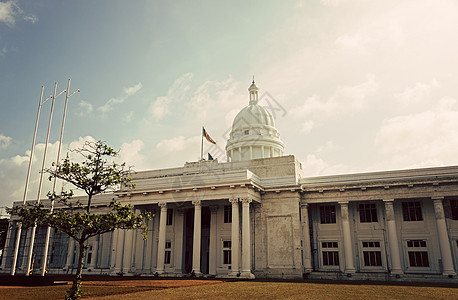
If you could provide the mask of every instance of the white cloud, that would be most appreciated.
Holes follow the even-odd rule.
[[[36,15],[30,14],[31,15],[24,16],[24,20],[33,24],[37,22],[38,22],[38,17]]]
[[[126,95],[126,96],[130,96],[135,94],[142,88],[142,84],[141,82],[131,87],[125,88],[124,91]]]
[[[440,86],[436,79],[432,79],[429,83],[424,83],[418,82],[412,87],[408,87],[402,92],[394,95],[395,100],[397,101],[402,108],[407,108],[411,109],[419,106],[423,106],[426,104],[430,104],[428,100],[428,96],[430,95],[432,91]]]
[[[168,97],[161,96],[156,99],[151,105],[149,109],[150,114],[152,115],[154,119],[158,120],[162,119],[165,115],[169,114],[170,112],[168,108],[172,100]]]
[[[175,80],[171,87],[169,89],[166,96],[160,96],[150,105],[149,110],[151,116],[157,121],[161,119],[170,113],[169,106],[172,102],[181,103],[185,102],[189,91],[191,87],[191,83],[193,78],[193,73],[185,73]]]
[[[86,101],[80,101],[78,105],[78,109],[77,113],[79,116],[83,116],[87,114],[92,112],[93,110],[93,105],[90,103]]]
[[[22,201],[24,192],[25,182],[30,155],[30,150],[28,150],[22,155],[15,155],[9,158],[0,159],[0,189],[3,193],[0,193],[0,206],[11,206],[13,201]],[[40,143],[35,146],[34,158],[33,158],[28,191],[28,195],[27,199],[36,199],[37,195],[41,168],[45,144]],[[81,137],[77,140],[70,143],[70,145],[62,145],[61,160],[66,156],[68,149],[77,149],[83,146],[85,141],[95,141],[91,136],[86,137]],[[49,168],[55,160],[57,156],[58,142],[48,144],[46,164],[45,162],[45,168]],[[45,198],[48,191],[52,190],[52,184],[44,173],[41,198]],[[77,158],[80,159],[78,154],[74,152],[68,152],[71,159]],[[60,184],[56,187],[60,190]]]
[[[306,134],[310,133],[315,126],[315,122],[312,120],[308,120],[302,124],[301,133],[302,131],[305,135]]]
[[[121,162],[125,162],[127,166],[132,167],[136,171],[144,170],[148,168],[145,162],[145,156],[140,153],[144,146],[144,142],[138,139],[128,143],[123,143],[119,152],[119,156],[118,160]]]
[[[334,93],[326,100],[322,100],[319,96],[315,95],[307,98],[301,106],[295,108],[290,112],[295,116],[305,117],[321,115],[330,116],[352,112],[366,108],[371,101],[369,97],[378,89],[379,85],[374,75],[368,74],[364,82],[351,86],[338,87]]]
[[[396,166],[410,167],[427,165],[434,162],[434,165],[441,165],[444,161],[451,162],[458,162],[458,158],[456,158],[456,150],[458,148],[458,112],[457,100],[452,98],[443,98],[438,101],[436,106],[429,110],[418,113],[393,117],[384,120],[377,134],[375,141],[375,145],[380,149],[381,153],[390,157],[389,162]]]
[[[0,149],[4,150],[8,148],[11,144],[12,138],[4,135],[0,133]]]
[[[330,175],[333,174],[342,174],[351,172],[352,170],[348,167],[342,164],[333,165],[320,158],[313,154],[308,154],[305,159],[302,160],[302,165],[303,175],[308,176]]]
[[[185,136],[179,136],[170,139],[166,139],[159,142],[156,146],[157,149],[164,153],[182,151],[188,149],[191,145],[195,145],[199,144],[200,146],[200,136],[195,136],[188,138],[183,137]]]
[[[3,47],[0,51],[0,57],[5,57],[5,56],[7,52],[7,48],[5,47]]]
[[[129,111],[129,112],[123,115],[122,118],[123,121],[129,123],[132,121],[132,116],[133,118],[134,113],[133,111]]]
[[[124,94],[121,96],[117,98],[111,98],[103,105],[99,107],[98,106],[98,110],[102,112],[104,114],[112,110],[114,105],[122,103],[128,98],[131,96],[135,95],[142,87],[142,83],[139,83],[131,87],[125,88],[124,89]]]
[[[19,14],[23,12],[22,11],[17,4],[17,1],[13,0],[13,1],[0,2],[0,22],[2,22],[9,26],[13,26],[14,25],[16,21],[15,17]]]

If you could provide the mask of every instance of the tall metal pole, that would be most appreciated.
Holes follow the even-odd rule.
[[[204,132],[204,128],[202,125],[201,138],[201,159],[200,159],[202,162],[203,158],[203,138]]]
[[[42,187],[44,169],[46,161],[47,149],[48,145],[51,126],[54,106],[56,95],[57,87],[57,83],[56,81],[53,94],[49,120],[46,140],[43,158],[41,171],[39,185],[38,187],[37,204],[40,203],[40,199]],[[32,227],[31,232],[31,236],[29,249],[28,256],[26,276],[30,275],[31,265],[35,235],[36,229],[36,224]]]
[[[63,135],[65,123],[67,107],[69,97],[75,93],[75,92],[79,92],[79,90],[76,91],[70,95],[69,96],[70,86],[70,79],[68,79],[68,83],[66,91],[66,98],[64,106],[63,118],[62,123],[59,143],[56,161],[56,172],[57,170],[57,166],[60,160],[60,156],[62,143],[63,139]],[[42,270],[41,271],[41,276],[44,276],[46,274],[49,243],[51,227],[48,226],[47,229],[45,243],[43,258]],[[52,192],[54,195],[56,189],[57,177],[54,177],[53,187]],[[52,213],[54,206],[54,199],[52,199],[51,202],[51,206],[50,210]]]
[[[32,144],[27,173],[24,193],[23,200],[23,206],[26,202],[28,190],[28,186],[29,182],[33,156],[35,145],[37,131],[41,107],[44,102],[42,103],[44,88],[42,85],[41,93],[38,106],[36,122],[34,132]],[[16,266],[19,247],[22,228],[22,223],[18,224],[16,240],[14,251],[12,267],[11,271],[11,275],[15,275]]]

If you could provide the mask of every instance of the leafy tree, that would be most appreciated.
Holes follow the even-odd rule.
[[[48,198],[64,205],[65,209],[57,209],[52,212],[42,204],[29,204],[12,208],[11,213],[19,216],[24,228],[39,225],[49,226],[67,234],[76,241],[79,247],[78,265],[72,286],[67,294],[66,299],[78,299],[81,295],[82,270],[84,262],[85,242],[91,237],[118,229],[141,229],[146,240],[146,227],[144,219],[149,219],[149,215],[135,215],[130,205],[123,205],[114,199],[109,203],[110,212],[100,214],[91,212],[91,206],[94,196],[102,193],[115,191],[122,187],[135,188],[129,177],[131,170],[125,168],[125,163],[118,164],[108,160],[118,156],[117,152],[100,141],[97,142],[86,142],[83,148],[74,151],[82,155],[85,159],[82,163],[72,162],[68,157],[52,169],[47,169],[46,172],[50,174],[49,179],[58,178],[70,183],[85,192],[87,196],[87,203],[73,200],[73,191],[63,191],[60,195],[48,193]]]

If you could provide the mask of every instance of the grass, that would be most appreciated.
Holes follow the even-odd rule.
[[[414,286],[367,285],[325,284],[315,283],[279,282],[224,282],[226,283],[203,286],[196,286],[184,288],[167,289],[151,292],[148,291],[132,294],[132,299],[205,299],[209,298],[213,300],[218,299],[458,299],[458,289],[453,288]],[[123,296],[112,295],[101,299],[127,299]]]
[[[115,300],[120,299],[198,299],[209,298],[213,300],[222,299],[345,299],[458,299],[458,289],[451,285],[445,287],[437,286],[411,285],[365,284],[344,284],[295,282],[275,282],[243,281],[225,282],[202,285],[192,285],[185,280],[180,280],[182,284],[168,284],[170,288],[153,286],[144,286],[145,282],[138,280],[138,286],[101,285],[83,285],[84,298],[109,299]],[[14,287],[0,288],[0,299],[12,300],[17,299],[62,299],[69,286],[54,286],[50,287],[32,287],[20,288]]]
[[[57,286],[33,287],[10,287],[0,288],[0,299],[16,300],[40,300],[63,299],[67,291],[70,287],[70,285],[59,285]],[[83,286],[83,298],[97,297],[96,298],[108,295],[116,295],[121,296],[132,292],[157,290],[158,288],[137,287],[133,286],[129,287],[121,286]]]

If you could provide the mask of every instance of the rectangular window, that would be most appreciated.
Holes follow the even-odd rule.
[[[170,264],[171,262],[171,243],[170,241],[166,241],[165,246],[165,251],[164,264]]]
[[[380,242],[378,241],[365,241],[363,242],[362,243],[363,247],[363,251],[364,265],[367,266],[382,266],[382,259],[380,246]]]
[[[423,221],[421,205],[421,202],[417,201],[418,202],[403,202],[402,205],[403,217],[404,221]]]
[[[322,242],[322,249],[323,265],[326,266],[339,266],[339,257],[338,246],[338,242]]]
[[[336,223],[336,216],[335,205],[328,205],[324,206],[320,206],[320,214],[321,224],[329,224]]]
[[[360,220],[361,223],[378,222],[376,204],[374,203],[365,203],[363,204],[359,204]]]
[[[232,221],[232,209],[231,205],[225,205],[224,208],[224,223],[231,223]]]
[[[173,223],[173,210],[174,209],[171,208],[167,209],[167,212],[166,225],[172,225]]]
[[[223,264],[231,264],[231,241],[223,241]]]
[[[429,267],[429,261],[428,256],[427,245],[425,240],[408,240],[407,243],[408,251],[409,263],[410,267]]]
[[[458,200],[450,200],[451,211],[452,219],[454,220],[458,220]]]

